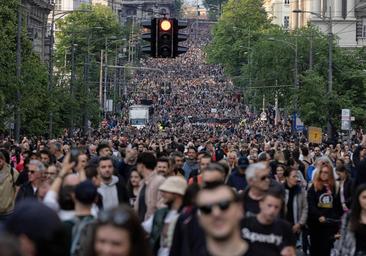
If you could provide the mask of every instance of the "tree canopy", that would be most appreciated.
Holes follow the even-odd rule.
[[[289,113],[296,110],[306,125],[326,126],[326,113],[330,114],[333,124],[340,129],[340,113],[342,108],[350,108],[356,120],[356,126],[366,122],[366,82],[366,67],[363,59],[365,55],[365,49],[346,50],[338,47],[334,41],[333,48],[333,89],[331,94],[328,93],[328,40],[327,36],[314,27],[310,26],[291,31],[275,25],[271,24],[263,7],[261,0],[229,0],[224,7],[224,12],[213,30],[213,39],[207,48],[209,62],[221,64],[225,71],[236,85],[242,88],[247,103],[257,109],[261,106],[263,94],[268,99],[268,103],[273,105],[275,92],[279,94],[279,105]],[[298,70],[299,90],[295,85],[295,69],[296,65]],[[297,64],[294,60],[297,51]]]

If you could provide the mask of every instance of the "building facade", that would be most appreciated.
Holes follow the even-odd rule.
[[[290,29],[290,19],[291,13],[290,4],[290,0],[264,0],[264,6],[269,18],[271,19],[272,23],[280,26],[286,29]]]
[[[119,11],[119,16],[122,22],[126,22],[134,18],[138,21],[149,19],[153,17],[160,17],[164,16],[169,17],[175,17],[176,13],[175,6],[175,0],[162,0],[158,2],[155,0],[129,0],[121,2]]]
[[[311,24],[317,26],[323,33],[329,33],[330,29],[331,28],[337,42],[340,47],[351,48],[365,46],[366,44],[366,0],[315,0],[311,1],[305,0],[265,0],[264,5],[269,17],[271,18],[273,23],[289,29],[296,29]]]
[[[23,10],[23,15],[22,17],[25,22],[29,38],[32,42],[32,48],[34,52],[39,56],[42,61],[46,62],[48,58],[49,48],[49,40],[47,30],[47,19],[49,14],[51,10],[51,6],[47,0],[22,0]]]

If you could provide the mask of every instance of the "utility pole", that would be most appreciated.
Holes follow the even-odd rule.
[[[299,89],[299,84],[298,67],[298,37],[296,34],[295,39],[295,85],[296,89]]]
[[[251,44],[251,31],[249,26],[248,44],[248,56],[249,72],[249,86],[252,86],[252,77],[251,72],[252,66],[251,68],[252,63],[253,51],[252,53]]]
[[[49,56],[48,76],[48,91],[49,95],[48,96],[52,104],[52,99],[53,79],[53,54],[54,34],[55,12],[55,4],[53,0],[52,7],[52,17],[50,31],[50,37]],[[49,138],[53,138],[53,116],[52,105],[50,106],[49,115]]]
[[[87,101],[89,97],[89,75],[90,55],[90,43],[91,33],[89,33],[87,39],[87,54],[85,59],[84,70],[84,98],[85,96],[84,103],[83,116],[82,120],[83,134],[85,137],[88,133],[88,116]]]
[[[71,99],[73,100],[75,99],[74,95],[75,85],[75,48],[74,39],[73,37],[72,44],[72,48],[71,65],[72,65],[71,70],[71,78],[70,89]],[[74,124],[74,111],[71,111],[70,129],[71,136],[73,134]]]
[[[21,95],[19,86],[22,84],[21,79],[21,67],[22,63],[21,54],[22,49],[21,46],[22,21],[21,7],[21,3],[18,8],[18,22],[17,26],[16,47],[16,75],[17,79],[16,100],[16,115],[15,119],[16,123],[15,124],[15,140],[18,144],[20,141],[20,130],[21,122],[20,109]]]
[[[331,6],[329,6],[329,21],[328,25],[329,29],[328,34],[328,98],[329,100],[332,94],[333,80],[333,71],[332,67],[333,61],[333,40],[332,23],[332,19]],[[327,130],[328,138],[332,139],[332,127],[331,120],[330,111],[328,111]]]
[[[278,122],[279,111],[278,110],[278,89],[276,89],[275,98],[275,126],[277,126]],[[276,86],[278,86],[278,81],[276,78]]]
[[[108,74],[108,52],[107,37],[105,40],[105,57],[104,74],[104,82],[103,99],[103,107],[104,115],[106,118],[106,110],[105,108],[107,100],[107,92]]]
[[[310,39],[309,50],[309,70],[312,70],[313,66],[313,31],[311,31]]]
[[[100,69],[99,86],[99,101],[101,110],[103,111],[103,66],[104,54],[104,50],[101,50],[100,65]]]

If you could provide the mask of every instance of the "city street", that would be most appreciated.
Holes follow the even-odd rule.
[[[365,1],[320,0],[316,1],[294,0],[204,0],[200,1],[166,0],[160,2],[110,0],[1,0],[0,5],[0,207],[0,256],[272,256],[366,256],[366,11]]]

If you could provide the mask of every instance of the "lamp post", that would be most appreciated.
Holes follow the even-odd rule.
[[[309,11],[305,11],[298,9],[292,11],[295,13],[308,13],[314,15],[322,20],[328,24],[328,97],[330,97],[332,92],[333,82],[333,67],[332,69],[333,61],[333,40],[332,23],[331,6],[329,6],[329,17],[327,17],[318,13],[313,12]],[[327,130],[328,138],[332,138],[332,128],[330,114],[328,111],[327,124]]]

